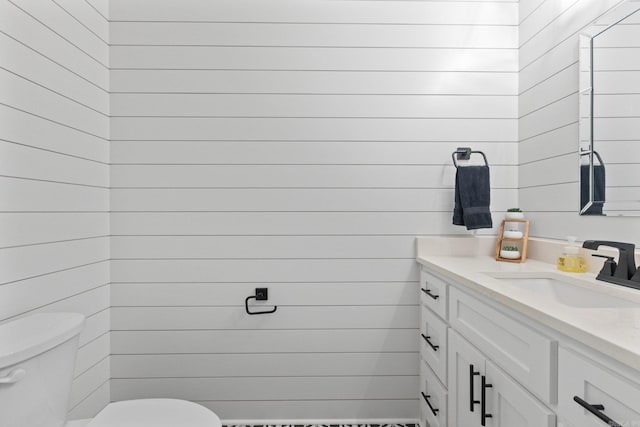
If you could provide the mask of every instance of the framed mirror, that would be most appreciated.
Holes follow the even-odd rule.
[[[618,216],[640,216],[640,0],[626,0],[617,7],[604,15],[580,35],[580,138],[579,147],[580,169],[580,215]]]

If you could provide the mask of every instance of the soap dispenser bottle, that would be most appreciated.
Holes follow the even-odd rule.
[[[576,273],[582,273],[587,272],[588,268],[587,261],[580,253],[580,247],[575,245],[576,239],[573,235],[567,238],[567,246],[564,247],[564,252],[557,258],[557,268],[562,271]]]

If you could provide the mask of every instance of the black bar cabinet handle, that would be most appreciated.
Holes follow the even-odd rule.
[[[469,393],[470,397],[470,412],[474,412],[474,406],[475,404],[479,404],[481,402],[478,400],[474,400],[474,378],[475,376],[480,374],[480,372],[474,370],[474,365],[470,363],[469,368],[469,373],[470,389]]]
[[[438,350],[440,346],[438,345],[434,345],[430,340],[431,337],[424,334],[421,334],[422,337],[426,342],[433,350],[434,351],[438,351]]]
[[[486,389],[492,387],[492,384],[486,383],[486,377],[483,375],[481,378],[481,426],[486,426],[486,418],[492,418],[492,414],[486,413]]]
[[[423,292],[430,297],[435,300],[437,300],[439,297],[439,295],[434,295],[431,291],[430,289],[421,289],[422,293]]]
[[[577,396],[573,396],[573,400],[592,414],[604,422],[611,427],[622,427],[621,425],[613,420],[601,411],[604,411],[604,406],[600,404],[590,404],[584,400]]]
[[[430,396],[431,395],[427,395],[423,392],[421,392],[421,394],[427,404],[429,408],[432,412],[434,416],[437,416],[439,409],[433,407],[429,400]]]

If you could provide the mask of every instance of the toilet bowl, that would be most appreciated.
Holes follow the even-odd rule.
[[[64,427],[180,427],[184,426],[195,427],[220,427],[221,423],[218,417],[212,412],[203,406],[187,401],[175,399],[143,399],[139,400],[122,401],[109,404],[93,419],[68,422]]]
[[[79,336],[84,324],[84,316],[76,313],[44,313],[29,316],[0,325],[0,412],[0,427],[221,427],[221,421],[212,411],[198,404],[178,399],[148,399],[132,400],[110,403],[93,419],[67,421],[66,416]]]

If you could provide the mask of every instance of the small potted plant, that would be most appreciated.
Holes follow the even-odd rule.
[[[505,217],[508,220],[519,219],[523,219],[524,215],[523,211],[519,208],[511,208],[507,210]]]
[[[500,252],[500,257],[506,259],[520,259],[521,255],[518,247],[514,246],[503,246]]]

